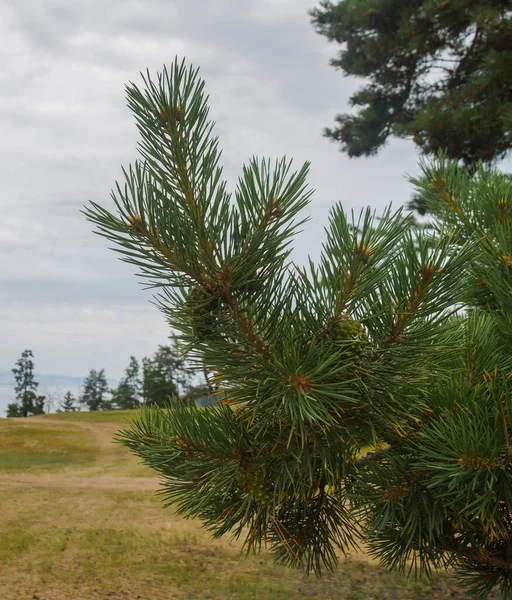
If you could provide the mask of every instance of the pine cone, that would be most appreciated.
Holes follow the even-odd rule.
[[[195,334],[200,340],[212,334],[216,326],[216,318],[215,314],[219,307],[219,299],[214,296],[209,292],[200,286],[194,286],[189,291],[187,299],[187,304],[191,313],[190,322]]]
[[[272,499],[272,495],[266,484],[263,476],[255,472],[251,469],[243,470],[239,475],[238,480],[242,488],[250,494],[255,503],[265,506],[270,504]]]
[[[360,356],[362,353],[369,340],[365,329],[363,325],[346,314],[343,314],[333,322],[329,330],[329,335],[330,339],[336,342],[353,342],[350,344],[345,346],[351,349],[353,353]]]

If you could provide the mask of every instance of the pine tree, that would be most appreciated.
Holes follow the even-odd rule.
[[[487,162],[501,158],[510,150],[512,143],[512,25],[510,0],[342,0],[335,2],[325,0],[310,14],[317,31],[328,39],[342,45],[337,57],[330,64],[344,74],[364,78],[368,83],[350,98],[350,104],[359,111],[336,116],[336,126],[325,130],[326,136],[341,144],[341,149],[352,157],[374,155],[390,136],[412,138],[421,151],[427,153],[443,149],[452,157],[472,166],[481,160]]]
[[[80,402],[83,404],[87,405],[90,411],[105,410],[108,406],[107,394],[108,392],[108,386],[104,369],[97,371],[92,369],[84,382],[84,386]]]
[[[69,390],[64,396],[63,400],[60,405],[60,410],[64,412],[75,412],[77,409],[77,401]]]
[[[7,418],[11,418],[22,417],[23,415],[19,405],[18,404],[14,402],[15,403],[9,403],[7,406],[6,414]]]
[[[142,388],[143,402],[148,405],[165,406],[171,397],[177,395],[177,388],[174,382],[166,377],[165,371],[160,370],[159,366],[153,360],[146,357],[142,362],[142,374],[143,372]]]
[[[142,394],[144,403],[160,406],[166,405],[171,397],[188,391],[191,378],[191,370],[179,349],[175,335],[171,337],[171,345],[160,345],[151,359],[145,357],[142,362]]]
[[[476,170],[461,169],[444,155],[435,161],[423,163],[423,176],[413,181],[430,215],[438,236],[445,236],[455,249],[470,240],[478,242],[478,255],[465,266],[470,278],[464,301],[467,307],[466,318],[458,321],[462,334],[463,350],[454,361],[448,381],[431,380],[428,400],[430,416],[410,440],[409,462],[420,478],[413,493],[409,492],[414,471],[401,470],[408,479],[401,479],[398,463],[393,475],[398,484],[392,493],[399,496],[392,510],[402,512],[402,530],[395,519],[393,530],[381,531],[375,550],[382,549],[388,564],[393,565],[393,556],[404,560],[403,544],[409,536],[416,536],[415,544],[409,544],[409,552],[415,551],[425,566],[447,564],[458,569],[468,584],[473,598],[485,598],[494,586],[498,586],[503,598],[512,598],[512,447],[510,443],[512,398],[512,187],[510,179],[498,171],[479,166]],[[373,469],[367,484],[376,483],[384,473]],[[375,504],[369,508],[376,515],[382,508]],[[414,505],[419,497],[424,508],[420,511]],[[412,516],[414,511],[425,513]],[[430,521],[425,528],[427,514]]]
[[[15,386],[16,402],[8,405],[7,414],[8,417],[27,417],[33,415],[44,414],[44,408],[45,396],[36,394],[39,383],[34,380],[34,369],[33,354],[31,350],[24,350],[20,359],[16,362],[16,366],[12,369],[16,384]]]
[[[418,231],[401,211],[386,210],[380,217],[368,209],[349,220],[339,204],[332,209],[319,262],[300,268],[289,260],[290,241],[306,219],[299,215],[311,198],[306,182],[308,164],[292,173],[289,161],[252,160],[244,167],[233,197],[222,178],[218,140],[213,135],[204,88],[197,71],[176,62],[155,79],[144,75],[144,89],[132,84],[126,91],[141,137],[141,160],[125,171],[126,183],[115,187],[115,214],[95,203],[85,210],[86,217],[158,291],[157,302],[184,346],[226,394],[219,406],[200,409],[174,398],[167,410],[143,406],[138,419],[120,435],[120,441],[163,476],[165,499],[181,513],[199,518],[213,535],[243,536],[248,551],[266,544],[278,562],[302,567],[307,572],[335,568],[339,554],[362,542],[388,567],[429,573],[433,569],[456,566],[480,599],[496,583],[509,598],[512,590],[511,460],[511,343],[512,191],[508,178],[482,169],[476,178],[441,158],[415,185],[436,218],[434,231]]]
[[[142,383],[140,377],[140,368],[137,359],[131,355],[129,365],[125,371],[125,375],[120,381],[118,386],[112,392],[111,404],[119,409],[133,409],[138,407],[140,403],[140,398],[142,390]]]

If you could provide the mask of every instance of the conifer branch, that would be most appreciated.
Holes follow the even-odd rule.
[[[411,229],[411,220],[388,208],[380,218],[368,209],[350,221],[339,204],[332,209],[321,258],[306,269],[288,263],[291,239],[305,220],[297,217],[311,197],[306,185],[307,165],[290,175],[290,163],[252,160],[242,171],[233,199],[226,190],[203,84],[196,71],[176,62],[154,80],[144,75],[145,90],[131,84],[127,93],[141,137],[139,148],[143,160],[124,172],[125,184],[114,189],[115,213],[93,203],[85,215],[152,286],[159,288],[158,305],[202,369],[215,372],[214,385],[221,387],[225,398],[215,407],[198,408],[173,399],[166,411],[145,407],[118,439],[163,477],[163,498],[182,514],[200,519],[212,535],[242,537],[248,551],[267,543],[276,561],[319,573],[334,568],[340,555],[364,538],[385,566],[405,570],[413,559],[424,572],[452,564],[476,583],[481,599],[488,591],[488,574],[503,590],[512,589],[510,530],[510,425],[512,421],[511,278],[512,219],[510,182],[493,173],[470,177],[453,164],[436,164],[419,184],[441,222],[432,234]],[[482,302],[472,302],[482,294],[477,277],[486,280]],[[487,212],[480,217],[480,201]]]

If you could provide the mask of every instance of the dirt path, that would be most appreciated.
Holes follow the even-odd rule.
[[[159,480],[155,477],[133,477],[111,476],[87,476],[81,477],[69,476],[64,473],[46,474],[36,475],[28,474],[0,475],[0,485],[3,487],[17,487],[21,486],[38,487],[60,487],[71,488],[132,491],[155,491],[159,489]]]

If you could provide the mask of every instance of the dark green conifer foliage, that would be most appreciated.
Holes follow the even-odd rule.
[[[13,402],[14,403],[9,403],[7,406],[6,413],[6,417],[9,418],[14,418],[22,416],[19,406],[17,403]]]
[[[140,368],[137,359],[131,355],[129,366],[126,368],[124,377],[120,381],[118,386],[112,392],[111,403],[114,407],[122,409],[133,409],[138,407],[141,400],[142,386],[142,382],[140,378]]]
[[[89,373],[84,382],[84,386],[81,398],[81,404],[87,405],[90,411],[104,410],[111,407],[107,397],[108,391],[108,384],[106,378],[104,369],[97,371],[93,369]]]
[[[243,169],[234,194],[229,194],[222,178],[218,140],[213,137],[204,86],[196,71],[176,62],[156,77],[144,76],[144,88],[131,84],[126,92],[139,129],[141,161],[125,170],[125,183],[115,186],[115,212],[92,202],[85,215],[156,290],[158,304],[183,343],[224,393],[220,406],[200,409],[175,399],[167,411],[144,406],[133,424],[118,439],[162,476],[166,500],[185,515],[199,518],[214,535],[243,536],[248,551],[266,544],[278,562],[302,567],[306,572],[334,568],[340,554],[363,540],[385,565],[407,571],[412,565],[425,572],[445,566],[456,566],[480,598],[496,583],[508,594],[512,583],[510,452],[510,322],[511,190],[507,179],[483,170],[476,180],[447,161],[434,165],[416,185],[436,219],[434,231],[416,231],[403,213],[386,210],[379,219],[369,209],[348,219],[340,205],[333,207],[320,260],[300,269],[289,258],[291,239],[305,221],[300,215],[312,196],[306,185],[307,164],[293,172],[289,161],[251,160]],[[486,210],[502,219],[478,213],[484,198]]]
[[[16,383],[15,387],[16,401],[8,405],[7,414],[8,417],[26,417],[45,413],[44,410],[45,395],[38,395],[37,390],[39,383],[35,381],[34,374],[34,369],[33,354],[31,350],[24,350],[20,359],[16,362],[16,366],[12,370]]]
[[[59,408],[64,412],[75,412],[78,408],[76,399],[69,390],[64,396],[63,400]]]
[[[412,138],[422,152],[428,153],[442,149],[450,156],[471,166],[480,161],[489,162],[504,156],[512,145],[512,2],[508,0],[342,0],[338,2],[323,1],[311,14],[313,23],[319,33],[342,45],[338,55],[330,64],[344,74],[363,78],[368,82],[351,97],[350,104],[358,111],[336,116],[336,126],[325,130],[327,136],[340,143],[342,150],[352,157],[375,154],[390,136]]]
[[[170,398],[183,392],[187,389],[190,379],[190,374],[185,360],[178,347],[176,339],[173,337],[170,345],[160,345],[151,359],[145,357],[142,362],[142,392],[143,402],[148,405],[164,406],[168,403]]]

